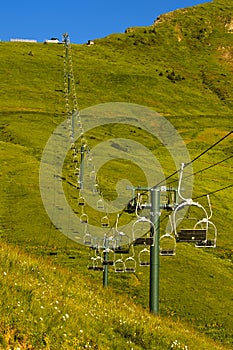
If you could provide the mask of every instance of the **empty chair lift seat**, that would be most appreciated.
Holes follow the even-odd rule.
[[[176,241],[179,242],[198,242],[205,241],[206,239],[206,229],[181,229],[178,233],[177,231],[177,236]]]

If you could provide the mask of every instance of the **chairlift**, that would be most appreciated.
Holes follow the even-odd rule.
[[[125,259],[125,272],[135,272],[136,270],[136,259],[135,261],[134,257],[131,256]]]
[[[71,149],[74,151],[72,152],[76,152],[76,148],[75,143],[71,143]]]
[[[82,127],[82,122],[80,116],[78,116],[77,122],[77,126],[78,128]]]
[[[104,209],[104,202],[102,198],[100,198],[97,202],[97,209]]]
[[[74,163],[78,163],[78,155],[76,154],[74,155],[73,156],[73,161]]]
[[[81,189],[82,185],[82,181],[80,181],[79,177],[76,184],[76,188],[79,189]]]
[[[93,166],[93,159],[90,157],[88,157],[87,160],[87,166],[88,168],[92,168]]]
[[[132,229],[132,234],[134,245],[146,245],[153,246],[154,244],[154,237],[152,237],[150,236],[151,232],[151,228],[152,228],[154,233],[155,233],[155,227],[151,220],[146,218],[147,217],[138,217],[138,218],[134,223]]]
[[[169,217],[171,228],[170,232],[166,232],[165,234],[160,237],[160,255],[165,256],[174,256],[176,252],[176,240],[173,234],[172,235],[173,229],[172,221],[170,215]]]
[[[90,173],[90,179],[95,181],[96,179],[96,171],[94,170],[93,169]]]
[[[97,255],[97,252],[99,252],[99,248],[97,244],[95,250],[95,255],[92,257],[91,258],[92,263],[88,268],[89,270],[102,271],[103,271],[103,260],[101,255]]]
[[[149,249],[145,247],[144,249],[139,252],[139,256],[138,257],[139,261],[139,265],[142,266],[150,266],[150,251]]]
[[[123,232],[118,230],[119,214],[117,214],[116,226],[115,227],[116,232],[114,236],[115,244],[114,250],[115,252],[116,253],[129,254],[130,240],[128,236],[128,235]]]
[[[93,270],[98,271],[103,271],[103,260],[101,256],[99,255],[95,257],[93,261],[94,261],[94,266]]]
[[[78,133],[81,135],[85,134],[84,133],[84,129],[82,125],[80,125],[78,129]]]
[[[95,262],[94,264],[95,257],[91,257],[91,262],[93,262],[89,265],[88,266],[88,270],[94,270]]]
[[[110,225],[109,219],[107,215],[106,215],[102,217],[101,220],[101,227],[105,228],[103,227],[109,227]]]
[[[87,246],[92,247],[93,245],[93,238],[89,231],[88,232],[87,226],[86,224],[85,233],[83,239],[83,244]]]
[[[103,271],[103,261],[101,256],[95,256],[97,257],[93,257],[92,260],[92,268],[88,268],[95,271]]]
[[[176,241],[175,237],[171,234],[170,233],[166,233],[160,237],[160,255],[165,256],[174,256],[176,252]]]
[[[87,145],[87,141],[85,136],[84,136],[82,133],[80,138],[81,140],[81,146],[84,147]]]
[[[75,167],[74,171],[74,175],[77,176],[79,175],[80,171],[79,167]]]
[[[78,200],[78,205],[80,206],[84,206],[85,205],[85,201],[84,197],[80,194]]]
[[[216,248],[217,234],[217,229],[214,223],[209,220],[207,220],[206,238],[205,240],[201,240],[195,244],[195,247],[200,248]],[[204,220],[206,219],[201,219],[196,225],[196,227],[206,221]],[[213,234],[211,238],[210,237],[211,233],[210,232],[210,226],[213,230]]]
[[[115,245],[114,249],[115,253],[127,254],[129,253],[130,241],[128,235],[127,235],[123,232],[117,232],[114,237],[115,241]]]
[[[99,193],[99,185],[96,183],[93,187],[93,194]]]
[[[125,272],[125,264],[123,260],[124,259],[117,259],[114,263],[114,268],[115,272]]]
[[[208,215],[206,210],[202,205],[197,202],[195,202],[190,198],[186,198],[186,199],[181,195],[180,191],[183,174],[183,170],[185,166],[184,162],[183,164],[182,162],[178,188],[178,193],[179,197],[183,200],[175,209],[173,215],[173,224],[175,237],[177,242],[192,242],[196,243],[198,242],[205,241],[206,239],[206,225],[204,228],[198,229],[196,228],[195,224],[191,226],[193,227],[183,228],[179,230],[178,229],[178,221],[182,221],[183,220],[182,216],[181,218],[177,218],[177,215],[179,211],[188,207],[189,211],[191,207],[201,209],[202,215],[204,214],[204,221],[200,220],[203,222],[208,220]],[[188,216],[186,219],[190,219]]]
[[[115,258],[114,260],[115,255],[113,250],[109,248],[107,248],[103,250],[103,264],[104,266],[108,265],[113,266],[114,264],[114,262]]]
[[[125,262],[125,272],[135,272],[136,270],[136,261],[134,257],[134,249],[133,244],[131,247],[132,251],[132,255],[131,255],[125,259],[124,264]]]
[[[208,215],[206,210],[202,205],[197,202],[195,202],[191,199],[189,199],[184,202],[178,205],[173,214],[173,218],[174,232],[176,239],[177,242],[181,242],[194,243],[207,240],[206,239],[207,231],[207,226],[206,224],[208,219]],[[187,205],[190,210],[191,207],[195,207],[201,209],[203,216],[203,212],[205,217],[201,220],[202,224],[206,223],[201,228],[197,228],[196,224],[199,222],[196,218],[192,217],[180,218],[176,219],[178,211],[186,207]],[[184,220],[188,221],[189,222],[189,227],[186,227],[178,230],[178,223],[182,221],[184,222]],[[195,222],[196,223],[190,225],[194,220]]]
[[[77,155],[78,155],[78,150],[75,145],[75,143],[73,147],[71,147],[73,157]]]
[[[95,263],[95,265],[94,270],[99,271],[103,271],[103,260],[101,256],[96,256]]]
[[[84,224],[87,224],[88,222],[88,215],[84,213],[82,213],[80,217],[80,222]]]

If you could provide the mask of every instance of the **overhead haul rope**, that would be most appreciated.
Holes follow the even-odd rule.
[[[185,164],[184,163],[184,167],[190,165],[200,158],[209,151],[215,147],[224,140],[228,137],[233,133],[233,130],[231,131],[225,135],[220,139],[213,144],[204,151],[197,156],[189,162]],[[181,168],[180,168],[155,185],[150,188],[149,190],[155,189],[157,187],[165,181],[172,177],[180,172],[181,172]],[[128,203],[135,201],[137,197],[136,196],[132,198],[131,199]],[[228,159],[232,158],[232,156],[229,156],[229,157],[219,162],[219,164],[222,162],[227,160]],[[149,192],[147,191],[143,191],[142,194],[145,193]],[[225,187],[227,188],[233,186],[231,185],[229,186]],[[169,183],[170,184],[173,182],[178,181],[176,180]],[[127,209],[127,205],[123,210]],[[217,165],[217,163],[214,165],[213,166]],[[203,195],[203,197],[205,196],[207,195]],[[121,212],[120,217],[122,214]],[[201,170],[204,171],[204,170],[205,169]],[[205,170],[207,170],[206,168]],[[199,172],[201,172],[200,170]],[[192,175],[194,175],[193,173]],[[189,176],[191,176],[190,174]]]
[[[220,139],[208,148],[193,159],[189,162],[184,164],[184,167],[186,167],[190,165],[200,158],[209,151],[215,147],[221,142],[228,137],[233,133],[233,129],[232,131],[225,135]],[[155,188],[165,181],[167,180],[181,171],[181,168],[179,169],[161,181],[152,187],[151,189]]]
[[[185,179],[192,176],[196,175],[203,172],[220,164],[232,158],[233,158],[233,155],[230,156],[222,160],[207,167],[197,171],[191,174],[184,177],[183,179]],[[169,182],[168,186],[169,185],[177,181],[178,180],[174,180],[170,182]]]
[[[229,185],[214,191],[212,191],[203,195],[201,195],[197,197],[196,197],[192,199],[196,199],[204,197],[208,195],[214,194],[216,193],[232,187],[233,187],[233,184],[231,184]]]

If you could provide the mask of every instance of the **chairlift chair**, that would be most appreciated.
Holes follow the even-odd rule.
[[[93,159],[90,157],[88,157],[87,160],[87,166],[88,168],[92,168],[93,166]]]
[[[95,260],[94,261],[94,270],[97,271],[103,271],[103,260],[101,256],[96,256]]]
[[[205,216],[204,220],[208,220],[208,215],[205,209],[202,205],[197,202],[195,202],[191,199],[189,199],[184,202],[180,203],[176,208],[173,214],[173,219],[174,233],[176,238],[176,242],[181,242],[194,243],[206,240],[206,235],[207,231],[206,229],[206,225],[201,228],[196,228],[197,219],[195,219],[195,224],[192,224],[191,227],[179,229],[178,231],[178,222],[184,220],[183,218],[176,218],[177,216],[178,211],[186,207],[186,206],[189,208],[193,206],[193,207],[201,209],[201,213]],[[194,221],[194,217],[186,217],[185,220],[190,221],[188,222]]]
[[[76,184],[76,187],[78,190],[81,189],[82,185],[82,183],[79,178],[79,176]]]
[[[115,229],[116,231],[115,235],[113,236],[115,244],[115,245],[114,249],[115,253],[128,254],[129,252],[130,244],[130,240],[128,235],[123,232],[118,230],[118,227],[119,215],[118,213],[117,217]]]
[[[85,233],[83,239],[83,244],[90,247],[93,247],[93,238],[88,229],[88,225],[86,225],[84,232]]]
[[[80,217],[80,222],[83,224],[87,224],[88,222],[88,215],[84,213],[82,213]]]
[[[81,135],[85,134],[84,133],[84,130],[82,125],[80,125],[78,129],[78,133]]]
[[[93,189],[93,194],[99,193],[99,186],[96,182],[96,184],[94,184]]]
[[[80,194],[78,200],[78,205],[80,206],[84,206],[85,205],[85,201],[84,197]]]
[[[125,260],[125,272],[136,272],[136,261],[134,257],[134,247],[135,246],[131,245],[132,254],[128,257]]]
[[[203,223],[207,224],[206,235],[205,239],[203,240],[201,240],[195,244],[195,247],[200,248],[216,248],[217,234],[217,229],[215,225],[212,221],[204,219],[202,219],[195,225],[195,229],[199,225]],[[211,236],[210,230],[211,227],[213,229],[213,233]]]
[[[123,232],[117,232],[114,237],[115,242],[115,246],[114,249],[115,253],[128,254],[129,252],[130,245],[130,241],[128,235],[127,235]]]
[[[91,247],[93,245],[93,241],[92,236],[90,233],[86,233],[83,238],[83,241],[84,245]]]
[[[135,261],[134,257],[131,256],[125,259],[125,272],[135,272],[136,270],[136,259]]]
[[[154,234],[155,232],[155,227],[151,220],[150,220],[145,217],[138,217],[138,218],[134,223],[132,229],[132,234],[134,245],[148,245],[153,246],[154,244],[154,237],[148,236],[148,233],[150,236],[151,229],[152,227]],[[149,226],[149,227],[144,226],[146,225]],[[138,236],[140,237],[135,237]],[[146,232],[146,236],[145,234]]]
[[[176,252],[176,240],[173,234],[173,227],[171,215],[169,216],[170,226],[171,226],[170,231],[165,233],[165,234],[160,237],[159,243],[160,255],[165,256],[174,256]]]
[[[138,257],[139,261],[139,265],[142,266],[150,266],[150,251],[149,249],[145,247],[145,248],[140,251]]]
[[[104,266],[108,265],[113,266],[114,264],[115,256],[114,251],[108,248],[107,248],[103,250],[103,264]]]
[[[125,272],[125,264],[123,260],[124,259],[119,258],[121,259],[117,259],[114,263],[114,268],[115,272]]]
[[[125,259],[125,272],[136,272],[136,261],[134,257],[134,248],[132,244],[132,255]]]
[[[97,209],[104,209],[104,202],[102,198],[100,198],[97,202]]]
[[[96,178],[96,171],[94,170],[93,169],[90,173],[90,180],[94,180],[95,182]]]
[[[94,270],[95,264],[95,262],[94,262],[96,258],[95,257],[91,257],[91,263],[92,261],[91,265],[88,265],[88,270]]]
[[[87,145],[87,139],[86,138],[82,133],[80,138],[81,140],[81,146],[84,147]]]
[[[73,156],[73,161],[74,163],[78,163],[78,156],[76,152]]]
[[[190,228],[184,228],[178,231],[177,230],[177,213],[182,209],[186,207],[190,208],[193,207],[200,209],[201,209],[202,213],[202,217],[201,222],[207,224],[207,222],[209,218],[206,210],[202,205],[197,202],[195,202],[190,198],[186,198],[186,199],[182,196],[180,191],[181,189],[181,184],[183,175],[183,171],[185,167],[185,166],[184,162],[183,164],[182,162],[178,188],[178,193],[179,197],[183,200],[175,209],[173,215],[173,222],[174,232],[176,239],[177,242],[192,242],[196,243],[201,242],[206,240],[207,230],[207,225],[203,228],[197,229],[195,225]],[[209,197],[208,198],[209,206],[211,214],[212,216],[212,212],[210,204]]]
[[[105,228],[103,227],[109,227],[110,225],[109,219],[107,215],[106,215],[102,217],[101,220],[101,227]]]
[[[81,170],[77,167],[75,167],[74,171],[74,175],[77,176],[79,175],[80,171]]]
[[[103,271],[103,262],[101,257],[100,256],[96,256],[91,258],[92,262],[92,263],[89,267],[88,265],[88,270],[101,271]]]
[[[174,256],[176,253],[176,241],[175,237],[171,234],[170,233],[166,233],[160,237],[160,255],[163,256]]]

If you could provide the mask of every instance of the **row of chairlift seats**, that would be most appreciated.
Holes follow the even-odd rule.
[[[89,246],[97,252],[98,252],[102,249],[102,255],[96,255],[91,258],[92,264],[87,268],[90,270],[103,270],[105,265],[113,266],[116,273],[117,272],[135,272],[137,263],[134,254],[134,246],[143,245],[144,247],[139,253],[138,259],[140,266],[150,266],[150,253],[149,246],[154,245],[154,238],[150,237],[141,237],[134,239],[131,244],[130,241],[129,236],[122,232],[119,232],[116,226],[116,232],[115,236],[110,239],[107,244],[109,248],[106,248],[106,237],[102,243],[93,244],[93,240],[89,234],[84,236],[84,244]],[[152,224],[150,220],[146,218],[142,217],[135,221],[134,226],[138,223],[143,223]],[[131,250],[133,253],[125,259],[122,257],[125,255],[129,255]],[[120,258],[116,258],[116,255],[121,256]]]
[[[171,232],[167,232],[160,237],[160,246],[159,251],[161,256],[174,256],[176,253],[176,243],[184,242],[187,243],[195,243],[195,247],[200,248],[216,248],[217,232],[216,226],[210,220],[212,213],[210,202],[208,197],[208,201],[210,210],[210,215],[208,215],[204,207],[198,203],[190,199],[183,202],[177,206],[170,220]],[[92,264],[88,269],[97,270],[103,270],[105,265],[110,265],[114,266],[116,272],[135,272],[136,268],[136,261],[134,256],[128,256],[125,260],[122,258],[118,259],[112,258],[105,260],[101,255],[97,255],[92,258]],[[200,220],[195,220],[196,222],[192,228],[185,228],[178,230],[177,229],[180,218],[176,219],[177,214],[180,210],[185,208],[187,206],[189,207],[194,206],[200,209],[204,212],[204,217]],[[117,232],[115,239],[115,244],[111,249],[103,247],[103,256],[106,256],[118,254],[129,254],[131,244],[128,236],[122,232]],[[154,245],[154,237],[143,236],[135,239],[133,238],[133,246],[145,246],[139,253],[138,259],[140,266],[150,266],[150,246]],[[133,236],[135,238],[136,226],[139,223],[146,222],[153,226],[153,223],[148,219],[144,217],[139,217],[135,222],[133,226]],[[90,237],[84,236],[84,244],[91,246],[92,244]],[[213,233],[211,240],[207,237],[211,226]],[[107,216],[106,215],[103,219],[104,226],[108,226]],[[98,246],[95,245],[91,247],[95,250]]]

